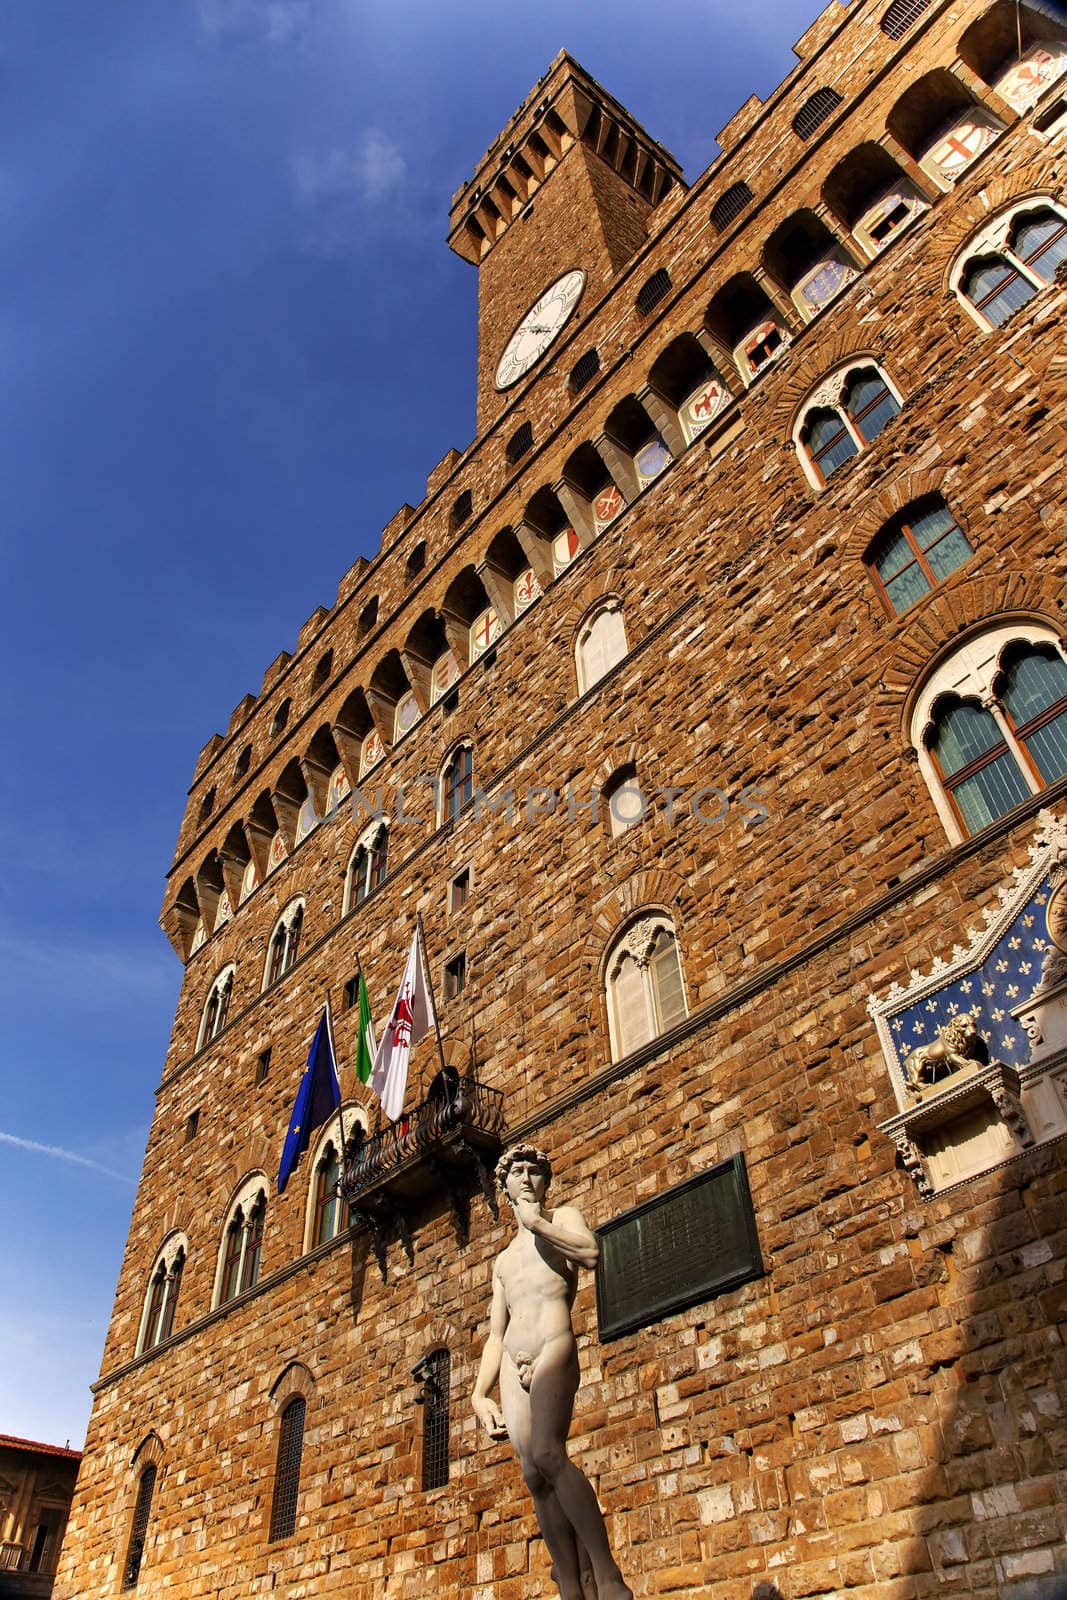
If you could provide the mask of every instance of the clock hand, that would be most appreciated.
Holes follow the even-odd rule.
[[[528,329],[529,332],[535,334],[543,334],[553,331],[550,325],[531,324]]]

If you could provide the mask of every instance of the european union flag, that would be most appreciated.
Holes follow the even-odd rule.
[[[340,1105],[340,1092],[335,1060],[328,1004],[319,1022],[296,1097],[282,1153],[277,1182],[278,1194],[282,1193],[301,1155],[308,1147],[311,1133],[323,1124]]]

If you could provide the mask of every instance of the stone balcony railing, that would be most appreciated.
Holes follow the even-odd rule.
[[[446,1069],[435,1081],[427,1098],[392,1124],[348,1146],[341,1192],[349,1207],[353,1225],[370,1233],[381,1265],[387,1238],[398,1234],[410,1250],[410,1212],[433,1193],[443,1193],[449,1201],[461,1238],[465,1241],[468,1228],[467,1202],[472,1185],[478,1185],[495,1211],[492,1168],[499,1153],[505,1124],[503,1094],[474,1078]]]

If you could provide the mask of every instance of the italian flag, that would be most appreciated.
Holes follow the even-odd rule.
[[[360,1082],[365,1084],[369,1081],[377,1051],[366,982],[360,971],[358,982],[358,998],[359,1020],[357,1046],[356,1072]]]

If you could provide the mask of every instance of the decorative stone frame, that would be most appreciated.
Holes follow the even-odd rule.
[[[211,1303],[213,1309],[217,1309],[223,1302],[221,1298],[225,1271],[227,1237],[236,1213],[240,1208],[246,1221],[262,1195],[265,1205],[271,1188],[266,1173],[261,1169],[247,1175],[232,1194],[226,1210],[219,1236],[216,1270]],[[244,1244],[242,1250],[242,1263],[244,1258]]]
[[[630,653],[630,647],[626,632],[622,601],[617,594],[605,594],[584,615],[576,628],[573,647],[578,695],[585,695],[600,682],[607,673]],[[624,649],[621,655],[595,679],[587,680],[583,653],[599,618],[607,615],[617,615],[622,632]]]
[[[369,854],[383,832],[387,835],[390,827],[390,819],[384,816],[374,818],[360,833],[351,850],[344,870],[342,890],[342,917],[346,915],[355,908],[352,897],[353,871],[358,852],[362,849]]]
[[[182,1229],[175,1229],[166,1238],[153,1259],[148,1276],[137,1340],[135,1346],[135,1355],[140,1356],[148,1348],[156,1347],[146,1345],[149,1313],[152,1299],[154,1282],[161,1264],[165,1269],[168,1278],[172,1279],[174,1267],[180,1252],[187,1263],[189,1258],[190,1246],[187,1234]]]
[[[636,1048],[660,1036],[662,1031],[655,1013],[655,1001],[651,983],[650,958],[653,946],[659,934],[665,931],[673,942],[677,956],[684,1014],[689,1015],[689,1009],[681,951],[674,919],[665,909],[649,906],[637,914],[610,941],[603,957],[601,977],[601,986],[605,999],[608,1020],[611,1060],[619,1060],[633,1051],[623,1051],[614,988],[624,958],[628,957],[634,961],[642,975],[649,1032]]]
[[[471,777],[473,797],[475,760],[475,745],[472,735],[464,734],[453,741],[440,763],[437,770],[434,797],[435,826],[441,827],[450,819],[446,809],[446,774],[449,767],[463,749],[468,749],[471,755]],[[459,816],[467,807],[461,806]]]
[[[976,630],[954,644],[926,674],[909,710],[909,738],[917,754],[919,768],[949,839],[955,845],[968,837],[958,818],[926,742],[932,730],[937,701],[949,693],[968,699],[975,699],[991,713],[1031,793],[1041,793],[1042,786],[1035,777],[1020,744],[1007,721],[993,687],[1005,649],[1012,643],[1051,644],[1067,659],[1061,636],[1048,624],[1019,620],[999,623]]]
[[[1038,291],[1054,286],[1039,278],[1014,252],[1008,241],[1016,220],[1033,210],[1049,209],[1067,221],[1067,210],[1057,197],[1050,193],[1036,193],[1015,201],[999,211],[970,236],[954,256],[947,275],[947,288],[983,333],[994,331],[997,327],[968,297],[961,286],[965,271],[982,257],[997,256],[1005,260]]]
[[[309,1154],[307,1191],[303,1240],[303,1253],[307,1252],[316,1247],[314,1235],[318,1181],[318,1170],[327,1147],[331,1142],[336,1146],[338,1135],[338,1115],[334,1112],[325,1124]],[[351,1137],[353,1130],[358,1124],[368,1136],[370,1129],[368,1113],[361,1105],[342,1105],[340,1112],[345,1146]],[[336,1238],[346,1231],[345,1225],[335,1228],[332,1238]],[[343,1200],[339,1214],[343,1217]]]
[[[284,928],[286,932],[287,948],[293,922],[299,913],[302,918],[306,908],[306,895],[296,894],[288,901],[272,927],[267,941],[261,987],[261,992],[266,991],[272,984],[270,973],[274,941],[279,931]],[[285,962],[273,982],[278,982],[295,964],[296,956]]]
[[[827,483],[811,456],[810,447],[803,442],[802,435],[810,414],[817,409],[832,409],[840,414],[846,429],[860,454],[870,448],[872,442],[864,438],[845,410],[844,398],[850,377],[859,372],[873,368],[902,410],[905,398],[876,356],[853,356],[833,367],[805,397],[796,411],[791,430],[791,440],[807,479],[816,490],[821,491]]]
[[[217,972],[210,985],[202,1009],[196,1047],[198,1051],[217,1038],[227,1025],[229,1001],[223,1014],[223,1020],[208,1034],[208,1013],[213,997],[221,994],[228,984],[232,995],[232,986],[236,971],[236,964],[230,961]]]

